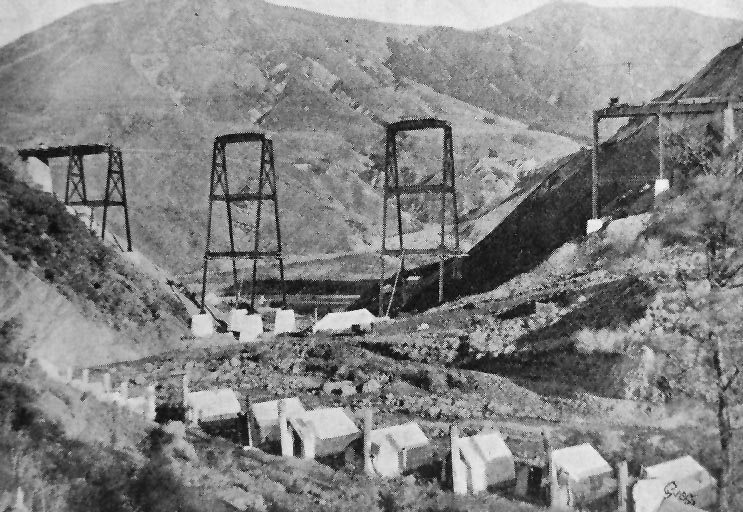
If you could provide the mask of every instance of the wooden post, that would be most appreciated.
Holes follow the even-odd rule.
[[[103,381],[104,393],[108,394],[112,392],[111,376],[110,372],[106,372],[103,377]]]
[[[544,446],[547,465],[547,469],[549,478],[549,494],[550,508],[557,511],[560,507],[559,498],[559,486],[557,476],[557,469],[554,463],[553,456],[553,448],[546,432],[542,431],[543,442]]]
[[[659,153],[659,179],[664,180],[665,174],[664,141],[663,120],[663,115],[659,113],[658,118],[658,137],[659,141],[658,145]]]
[[[123,381],[125,382],[121,382],[119,386],[120,390],[119,392],[121,396],[121,398],[125,400],[128,399],[128,381]]]
[[[457,425],[451,425],[450,430],[450,443],[452,491],[456,494],[464,495],[467,494],[467,481],[465,473],[465,469],[460,456],[459,437]]]
[[[371,407],[364,410],[363,429],[363,458],[364,472],[369,476],[374,476],[374,471],[371,459],[371,441],[372,419],[373,419]]]
[[[69,383],[73,380],[73,368],[70,366],[67,367],[66,378],[66,382]]]
[[[286,403],[284,399],[280,399],[278,403],[278,418],[280,437],[281,455],[287,457],[293,456],[293,441],[289,431],[286,412]]]
[[[727,149],[735,143],[737,137],[735,125],[735,112],[731,103],[729,102],[726,109],[723,111],[724,133],[723,149]]]
[[[618,464],[617,473],[618,495],[618,501],[617,512],[628,512],[628,500],[627,491],[629,484],[628,466],[626,459]]]
[[[89,382],[89,369],[86,368],[82,370],[82,375],[81,380],[83,385],[87,385]]]
[[[599,219],[598,196],[598,162],[599,140],[599,119],[596,113],[594,111],[592,122],[593,120],[593,140],[592,163],[592,219]]]
[[[146,398],[145,419],[149,421],[154,421],[156,417],[156,394],[154,385],[149,385],[147,388]]]

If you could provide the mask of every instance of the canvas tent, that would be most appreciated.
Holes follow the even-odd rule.
[[[340,332],[352,329],[355,324],[363,330],[370,330],[372,324],[377,321],[377,317],[365,309],[351,311],[330,313],[323,317],[313,328],[313,332]]]
[[[251,404],[251,419],[254,429],[256,442],[261,442],[266,440],[277,441],[280,435],[279,429],[278,410],[278,405],[279,399],[269,401]],[[305,409],[299,398],[293,397],[284,399],[287,417],[304,414]]]
[[[468,437],[463,437],[458,440],[461,459],[463,460],[468,492],[474,493],[485,491],[489,487],[510,482],[515,479],[515,469],[513,455],[499,432],[483,433]]]
[[[300,455],[304,458],[309,459],[319,456],[323,456],[341,453],[345,451],[349,444],[360,436],[360,432],[357,426],[346,413],[343,408],[323,408],[304,412],[302,415],[288,417],[289,433],[292,437],[294,455]]]
[[[581,502],[590,502],[603,497],[616,490],[616,480],[612,478],[613,472],[611,466],[589,443],[554,450],[552,460],[557,472],[559,489],[558,493],[560,502],[566,505],[571,506]]]
[[[683,510],[682,505],[706,508],[714,504],[717,499],[717,482],[706,469],[690,456],[685,456],[652,466],[642,468],[641,475],[642,479],[636,483],[633,489],[633,496],[636,512],[658,512],[662,506],[669,510]]]
[[[428,462],[431,453],[428,439],[416,422],[410,422],[405,424],[386,427],[374,430],[370,432],[372,466],[376,474],[385,477],[393,477],[401,474],[405,471],[422,465]]]
[[[184,400],[187,411],[186,410],[187,419],[192,422],[205,421],[214,421],[224,419],[235,418],[241,411],[241,407],[237,396],[233,390],[228,388],[221,388],[219,389],[190,392],[185,395]]]

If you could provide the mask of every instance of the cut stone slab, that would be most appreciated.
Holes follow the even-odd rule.
[[[516,478],[514,461],[512,453],[499,432],[491,432],[468,437],[459,438],[460,455],[464,463],[468,490],[473,494],[484,491],[490,486],[511,482]]]
[[[292,333],[296,332],[296,320],[294,310],[280,310],[282,309],[276,311],[274,330],[274,334]]]
[[[188,393],[185,400],[188,414],[191,421],[211,421],[236,417],[241,411],[240,402],[235,392],[229,388],[219,388],[221,389],[207,390]]]
[[[372,461],[372,467],[377,474],[384,477],[395,477],[410,469],[424,465],[430,458],[431,454],[429,440],[416,422],[409,423],[372,430],[370,434]]]
[[[247,317],[247,309],[233,309],[229,312],[227,321],[228,325],[228,331],[233,332],[241,332],[242,324],[243,320]]]
[[[251,343],[256,341],[263,332],[263,322],[261,314],[254,314],[252,315],[246,315],[241,321],[240,330],[239,328],[240,336],[239,341],[242,343]]]
[[[195,337],[202,338],[208,337],[214,335],[214,324],[213,319],[210,314],[206,313],[194,315],[191,320],[191,329],[192,333]]]
[[[289,417],[290,428],[297,434],[302,445],[300,452],[305,453],[310,453],[314,456],[322,456],[341,453],[345,451],[349,444],[360,436],[360,432],[357,426],[346,413],[343,408],[322,408],[304,412],[302,416]],[[295,452],[299,451],[295,447]]]
[[[331,313],[322,318],[313,328],[313,332],[339,332],[349,330],[355,325],[360,326],[362,330],[371,330],[371,325],[379,319],[366,309],[361,309],[352,311]]]
[[[259,441],[270,440],[274,441],[279,440],[280,435],[278,421],[278,399],[269,401],[251,404],[251,414],[254,425],[257,429],[257,438]],[[286,410],[287,418],[294,416],[305,414],[305,409],[299,398],[293,397],[284,399],[286,406]]]

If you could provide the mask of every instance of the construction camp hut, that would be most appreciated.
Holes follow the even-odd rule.
[[[499,432],[483,433],[468,437],[459,438],[460,457],[463,460],[468,492],[473,494],[484,491],[493,486],[498,486],[509,483],[515,480],[515,467],[512,453]]]
[[[252,425],[255,436],[256,442],[271,441],[276,441],[280,440],[280,434],[278,414],[278,400],[269,401],[251,404],[250,408]],[[287,417],[301,415],[305,413],[305,409],[299,398],[294,397],[284,399]]]
[[[717,498],[717,480],[691,456],[685,456],[652,466],[642,468],[641,479],[635,485],[633,489],[633,497],[636,512],[658,512],[663,506],[667,511],[684,510],[690,506],[705,508],[715,505]]]
[[[356,326],[363,331],[370,331],[372,324],[378,320],[373,314],[366,309],[329,313],[313,326],[313,332],[341,332],[351,330]]]
[[[557,491],[561,505],[574,506],[580,504],[593,502],[616,491],[616,481],[613,477],[613,470],[607,461],[588,443],[554,450],[552,460],[557,472],[558,487]]]
[[[374,430],[370,432],[372,466],[376,474],[385,477],[395,477],[408,470],[416,468],[430,462],[431,452],[429,440],[416,422],[410,422],[405,424],[386,427]]]
[[[357,426],[342,408],[323,408],[304,412],[302,415],[288,417],[289,429],[294,455],[307,459],[343,453],[353,441],[360,437],[360,432]]]
[[[184,398],[184,404],[186,408],[186,417],[189,422],[203,422],[224,420],[237,418],[241,411],[240,403],[236,394],[232,389],[226,388],[219,388],[221,389],[207,390],[187,393]]]

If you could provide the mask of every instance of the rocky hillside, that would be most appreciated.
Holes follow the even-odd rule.
[[[531,26],[527,17],[506,27],[474,33],[384,24],[331,17],[254,1],[229,0],[207,5],[191,0],[173,2],[134,0],[125,3],[90,6],[0,49],[0,98],[5,106],[0,126],[3,139],[17,146],[111,141],[123,147],[136,245],[159,263],[179,272],[196,269],[203,249],[211,143],[215,135],[231,131],[268,130],[275,140],[286,253],[296,255],[360,252],[378,249],[380,230],[379,173],[383,158],[383,123],[405,116],[434,116],[448,119],[454,126],[456,164],[462,191],[462,213],[467,220],[486,219],[470,229],[472,244],[489,231],[487,215],[510,192],[517,175],[577,149],[574,140],[528,127],[540,120],[555,119],[546,128],[577,133],[559,120],[577,120],[586,109],[577,111],[575,98],[542,108],[547,81],[566,91],[579,90],[587,76],[568,73],[555,82],[543,64],[560,60],[544,51],[572,48],[566,32],[549,29],[559,41],[530,39],[529,33],[543,33],[549,16],[537,10]],[[659,54],[664,80],[671,65],[681,77],[690,73],[700,57],[728,41],[737,24],[683,13],[657,44],[678,49],[678,55]],[[408,177],[425,177],[436,170],[437,142],[413,135],[404,142]],[[633,37],[596,30],[586,33],[585,46],[594,48],[598,41],[614,41],[601,61],[592,51],[575,56],[574,63],[604,62],[617,47],[628,45],[628,58],[646,51],[646,44],[632,45]],[[406,230],[427,233],[433,209],[428,204],[406,202]],[[701,47],[678,45],[675,40],[693,20],[700,21],[711,35]],[[244,180],[245,162],[254,162],[255,153],[236,151],[230,155],[230,167]],[[508,55],[519,67],[501,67],[502,55],[474,59],[466,52],[485,47]],[[464,78],[484,76],[508,94],[479,96],[466,91],[494,90]],[[251,245],[250,212],[244,212],[243,244]],[[594,96],[606,95],[600,83],[616,82],[617,75],[602,75]],[[601,9],[575,13],[575,18],[602,19]],[[65,164],[56,164],[57,186],[61,186]],[[615,29],[622,34],[633,27],[626,21]],[[442,87],[442,79],[452,75],[451,86]],[[101,182],[91,185],[93,193],[102,191]],[[644,83],[655,84],[652,71]],[[446,42],[447,52],[435,47]]]
[[[449,299],[491,290],[512,278],[538,266],[555,250],[566,242],[584,235],[587,220],[591,215],[591,152],[582,150],[553,165],[540,169],[533,179],[524,182],[525,188],[503,207],[496,228],[471,249],[461,264],[461,279],[448,279],[446,295]],[[627,124],[601,146],[599,195],[603,216],[620,217],[650,209],[653,204],[652,183],[657,175],[657,122],[640,119]],[[723,50],[701,69],[693,79],[661,97],[738,97],[743,88],[740,76],[740,66],[743,49],[743,41]],[[721,115],[706,115],[677,119],[669,125],[667,171],[678,177],[683,173],[687,154],[684,148],[708,137],[721,142],[722,120]],[[406,309],[431,307],[436,299],[437,271],[432,267],[411,271],[425,276],[410,294]],[[372,303],[376,292],[370,290],[367,304]],[[736,124],[740,131],[741,122],[737,119]]]
[[[532,126],[587,139],[590,135],[590,111],[604,105],[611,96],[637,102],[645,101],[685,80],[724,47],[738,41],[743,35],[743,22],[702,16],[685,10],[670,8],[598,8],[584,4],[559,2],[548,4],[503,25],[476,32],[462,32],[445,28],[432,29],[411,40],[395,42],[390,45],[392,53],[387,65],[397,74],[430,84],[437,90],[486,109],[528,122]]]
[[[4,330],[12,329],[19,344],[13,350],[47,358],[61,365],[91,364],[134,357],[183,345],[182,337],[187,334],[187,316],[184,308],[159,281],[143,274],[111,248],[105,245],[86,229],[85,225],[49,194],[38,191],[19,181],[5,163],[4,153],[0,168],[0,324]]]

